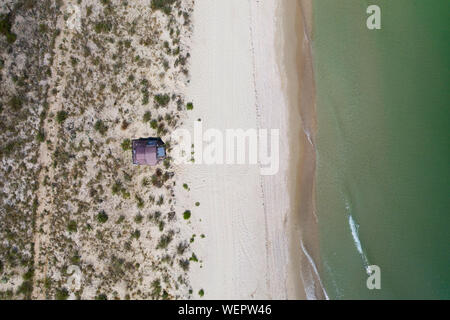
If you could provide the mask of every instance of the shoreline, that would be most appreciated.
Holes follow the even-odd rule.
[[[317,128],[315,110],[315,86],[312,51],[310,40],[312,36],[312,0],[302,0],[298,1],[285,2],[281,5],[283,19],[279,37],[283,37],[285,43],[281,47],[283,51],[280,55],[280,69],[284,76],[283,88],[288,98],[289,118],[289,143],[290,147],[289,184],[291,207],[291,224],[289,238],[289,251],[293,261],[290,265],[290,274],[294,275],[295,284],[301,278],[304,292],[300,296],[310,299],[328,299],[327,295],[322,285],[316,263],[320,258],[317,218],[315,214],[315,172],[316,162],[315,135]],[[294,44],[287,42],[296,38]]]

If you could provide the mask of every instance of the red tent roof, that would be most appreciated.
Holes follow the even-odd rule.
[[[157,163],[156,150],[156,146],[151,146],[143,145],[145,146],[140,145],[142,146],[138,146],[135,148],[136,154],[136,160],[137,164],[142,165],[156,165]]]

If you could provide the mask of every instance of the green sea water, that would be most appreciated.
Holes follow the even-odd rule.
[[[314,39],[313,43],[315,75],[317,88],[317,183],[316,202],[320,234],[321,276],[329,297],[333,299],[450,299],[450,81],[450,0],[314,0]],[[366,285],[366,265],[378,265],[381,271],[381,289],[369,290]],[[381,9],[381,30],[369,30],[366,26],[367,6],[377,4]]]

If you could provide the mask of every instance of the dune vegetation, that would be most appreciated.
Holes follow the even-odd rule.
[[[181,125],[187,108],[183,89],[189,80],[189,46],[193,0],[120,1],[116,0],[8,0],[0,4],[0,136],[0,299],[176,299],[190,296],[193,291],[188,280],[189,263],[193,253],[179,226],[186,225],[182,212],[176,212],[174,193],[176,176],[170,157],[170,132]],[[156,167],[133,166],[131,159],[131,139],[145,136],[161,136],[166,143],[169,157]]]

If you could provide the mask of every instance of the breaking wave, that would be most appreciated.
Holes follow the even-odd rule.
[[[370,275],[371,273],[369,269],[369,265],[370,265],[366,254],[363,249],[363,247],[361,241],[359,237],[359,226],[355,221],[352,215],[350,214],[349,213],[348,221],[355,246],[361,257],[363,262],[363,264],[367,274]],[[346,204],[346,208],[348,212],[350,209],[348,204]]]
[[[302,251],[304,255],[307,259],[312,270],[311,269],[306,275],[306,270],[302,270],[302,277],[305,287],[305,292],[308,300],[317,300],[318,298],[315,292],[315,286],[317,282],[319,285],[323,295],[326,300],[330,300],[322,283],[319,272],[313,259],[305,247],[302,240],[300,242]],[[314,276],[310,273],[312,271],[316,277],[318,281],[315,281],[314,280]]]

